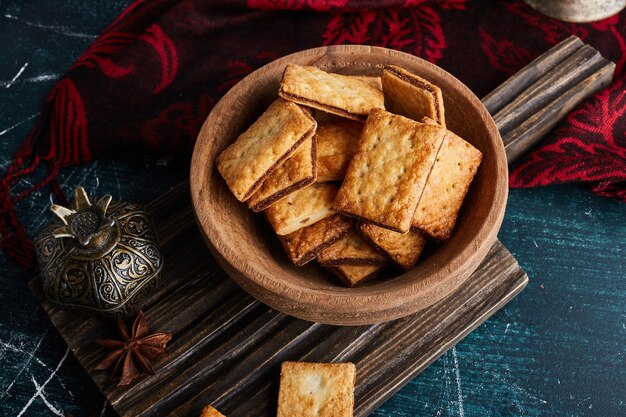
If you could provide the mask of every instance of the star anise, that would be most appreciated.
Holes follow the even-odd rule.
[[[130,384],[142,371],[147,373],[154,374],[151,362],[165,354],[165,347],[172,337],[170,333],[161,333],[148,334],[148,326],[142,311],[139,312],[133,324],[131,334],[123,319],[119,318],[117,324],[122,340],[97,338],[94,342],[111,351],[94,369],[99,370],[105,370],[114,365],[111,380],[119,380],[117,387]]]

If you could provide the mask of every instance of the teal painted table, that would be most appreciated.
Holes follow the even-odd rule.
[[[626,205],[594,196],[579,185],[511,191],[506,215],[499,238],[515,256],[531,278],[527,290],[441,358],[375,412],[374,416],[593,416],[626,416]],[[40,103],[58,77],[128,2],[120,0],[111,1],[39,0],[35,1],[3,0],[0,6],[0,170],[4,170],[37,114]],[[0,257],[0,416],[54,416],[70,410],[75,416],[115,415],[71,354],[26,285],[29,277],[4,256]],[[82,184],[93,192],[147,202],[185,179],[187,171],[186,163],[164,163],[104,158],[90,165],[61,171],[60,183],[67,193]],[[37,198],[19,203],[17,210],[32,236],[50,219],[48,191],[39,192]]]

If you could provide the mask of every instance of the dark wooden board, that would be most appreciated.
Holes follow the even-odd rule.
[[[43,298],[38,280],[32,280],[31,286],[55,325],[77,358],[121,416],[195,416],[202,405],[212,403],[230,417],[274,415],[280,363],[285,360],[334,361],[353,361],[358,367],[355,416],[368,415],[421,371],[520,292],[527,283],[527,277],[514,258],[502,244],[496,242],[479,268],[458,291],[430,308],[403,319],[369,326],[349,327],[331,326],[299,320],[270,309],[243,292],[219,267],[204,244],[196,227],[189,199],[188,184],[183,184],[150,205],[149,210],[153,213],[167,262],[163,285],[150,296],[144,309],[151,328],[174,333],[174,337],[168,348],[169,354],[156,365],[157,373],[141,379],[131,386],[118,389],[108,380],[108,372],[98,372],[93,369],[104,353],[92,340],[112,330],[110,320],[61,310]]]
[[[616,63],[606,60],[595,48],[585,44],[576,36],[571,36],[534,60],[482,99],[484,105],[492,115],[503,139],[508,162],[511,163],[531,149],[574,108],[590,95],[608,85],[613,77]]]

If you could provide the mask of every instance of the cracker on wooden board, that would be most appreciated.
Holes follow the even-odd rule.
[[[268,176],[292,155],[304,142],[314,134],[317,124],[308,111],[289,101],[278,99],[244,132],[238,137],[236,141],[223,151],[216,160],[218,170],[237,199],[241,201],[247,200],[261,185],[264,180]]]
[[[470,144],[452,132],[448,131],[435,162],[414,215],[412,226],[422,231],[438,241],[446,241],[450,238],[456,222],[459,211],[475,175],[482,160],[482,153]]]
[[[347,168],[358,147],[359,138],[362,127],[358,122],[345,121],[347,122],[333,122],[319,123],[315,137],[317,148],[317,182],[335,181],[343,179]]]
[[[295,153],[265,179],[260,187],[247,201],[249,208],[256,212],[262,211],[282,198],[295,191],[311,184],[316,181],[316,140],[312,137],[305,141]]]
[[[445,127],[445,113],[442,94],[440,88],[426,80],[398,66],[389,65],[383,70],[382,82],[385,99],[385,106],[391,112],[405,116],[414,120],[419,120],[425,117],[429,117],[439,124]]]
[[[269,222],[278,235],[287,235],[305,227],[309,226],[336,213],[333,207],[333,201],[337,193],[337,188],[334,184],[326,183],[315,183],[305,188],[295,191],[271,206],[264,211]]]
[[[408,232],[404,234],[399,233],[367,223],[363,223],[359,225],[360,232],[373,244],[388,255],[397,265],[406,270],[410,269],[416,264],[420,257],[427,240],[425,235],[420,231],[412,229]]]
[[[364,121],[371,110],[376,109],[384,109],[384,99],[382,91],[367,82],[351,76],[329,73],[315,67],[290,64],[285,67],[279,91],[279,96],[285,99],[354,120]]]
[[[290,260],[297,266],[301,266],[316,258],[320,252],[348,234],[353,230],[354,225],[354,221],[338,214],[334,214],[311,225],[284,236],[278,236]]]
[[[408,232],[413,216],[427,179],[446,132],[442,127],[420,123],[385,111],[375,110],[369,116],[359,142],[359,147],[347,170],[345,178],[335,201],[335,207],[340,213],[402,233]]]
[[[367,241],[354,229],[352,232],[320,252],[317,258],[318,262],[323,265],[382,265],[386,264],[388,260],[386,256],[380,252],[371,244]]]
[[[277,417],[352,417],[354,405],[354,388],[356,377],[356,366],[351,363],[316,363],[294,362],[283,362],[281,369]]]
[[[327,268],[339,278],[343,285],[349,287],[353,287],[374,277],[383,267],[383,265],[338,265],[334,266],[327,266]]]
[[[225,416],[211,406],[207,406],[202,409],[200,417],[225,417]]]

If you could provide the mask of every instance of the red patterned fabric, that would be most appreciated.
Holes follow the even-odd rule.
[[[588,182],[594,193],[626,200],[626,104],[624,79],[620,77],[626,58],[626,13],[592,24],[561,23],[537,13],[520,1],[456,0],[213,0],[139,0],[127,8],[100,36],[75,63],[50,94],[41,116],[0,181],[0,233],[4,250],[26,267],[33,264],[32,248],[25,231],[13,211],[14,204],[47,184],[60,196],[61,192],[54,179],[62,167],[81,164],[130,146],[139,153],[190,155],[196,134],[211,108],[228,89],[253,70],[283,55],[315,46],[352,43],[376,45],[400,50],[425,58],[451,72],[482,97],[534,58],[573,33],[617,63],[617,82],[579,107],[546,138],[541,147],[521,161],[511,174],[511,187],[526,187],[576,181]],[[48,167],[48,176],[17,196],[10,191],[20,178],[32,174],[40,164]]]

